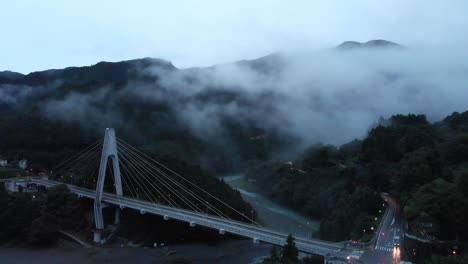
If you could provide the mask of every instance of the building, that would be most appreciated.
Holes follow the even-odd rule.
[[[0,166],[3,167],[7,166],[8,165],[8,161],[6,160],[0,159]]]
[[[27,167],[27,160],[23,159],[24,160],[20,160],[18,163],[19,168],[24,169],[28,168]]]
[[[38,187],[36,183],[32,183],[31,181],[27,180],[13,180],[5,182],[5,189],[9,192],[36,192],[38,191]]]

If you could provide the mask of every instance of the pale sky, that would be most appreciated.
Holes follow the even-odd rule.
[[[236,60],[253,58],[277,51],[291,51],[332,47],[346,40],[366,41],[372,39],[385,39],[411,46],[423,45],[430,46],[468,46],[468,1],[464,0],[354,0],[324,0],[320,1],[306,0],[287,0],[281,1],[269,0],[192,0],[153,1],[135,0],[82,0],[78,1],[50,0],[0,0],[0,70],[10,70],[25,73],[52,68],[89,65],[102,61],[117,61],[145,57],[154,57],[169,60],[177,67],[207,66]]]

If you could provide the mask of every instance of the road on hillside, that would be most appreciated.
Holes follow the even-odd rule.
[[[386,193],[382,193],[382,197],[385,201],[388,208],[388,212],[383,220],[381,227],[377,234],[375,246],[373,250],[366,251],[362,256],[361,259],[364,263],[383,264],[388,264],[399,263],[400,259],[400,247],[395,247],[395,243],[401,244],[404,236],[404,232],[402,226],[400,207],[399,203],[392,197]]]

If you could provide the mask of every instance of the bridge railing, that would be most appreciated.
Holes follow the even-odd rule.
[[[143,213],[150,213],[165,216],[192,224],[192,223],[225,232],[239,235],[261,241],[278,245],[282,245],[286,244],[287,235],[257,226],[234,220],[224,219],[207,214],[202,214],[183,209],[171,207],[133,199],[128,197],[121,197],[113,194],[103,193],[103,201],[119,206],[132,208],[138,210]],[[298,249],[303,252],[312,253],[322,255],[332,252],[340,248],[336,243],[331,243],[319,240],[299,239],[295,240]],[[76,186],[65,184],[73,192],[90,198],[94,198],[94,190]],[[36,182],[50,187],[62,183],[49,180],[39,179]]]

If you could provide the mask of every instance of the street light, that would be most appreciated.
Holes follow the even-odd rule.
[[[366,231],[367,230],[363,229],[362,243],[362,249],[364,252],[364,236]]]

